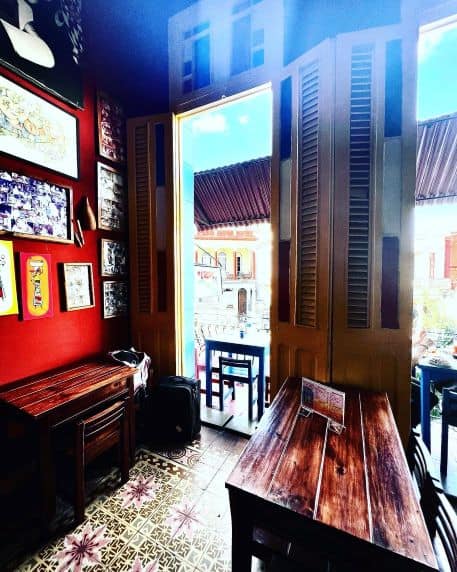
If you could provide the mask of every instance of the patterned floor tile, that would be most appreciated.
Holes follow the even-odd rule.
[[[206,450],[215,440],[220,434],[220,430],[216,429],[210,427],[202,426],[200,434],[192,443],[192,447],[198,449],[202,451]]]
[[[117,468],[96,483],[97,496],[89,495],[83,523],[75,528],[72,524],[73,512],[68,502],[61,504],[56,526],[62,526],[61,534],[39,549],[34,555],[28,556],[18,570],[22,572],[54,572],[63,560],[71,557],[71,549],[88,529],[93,536],[103,528],[98,551],[102,563],[90,567],[88,561],[83,561],[82,572],[171,572],[230,571],[230,551],[231,525],[228,498],[225,483],[246,441],[221,431],[203,427],[201,437],[188,446],[152,450],[144,446],[137,449],[135,466],[131,469],[129,482],[121,487]],[[71,572],[72,563],[62,569]]]
[[[48,565],[36,556],[32,556],[32,557],[26,560],[22,565],[17,568],[17,572],[47,572],[53,569],[48,566]]]

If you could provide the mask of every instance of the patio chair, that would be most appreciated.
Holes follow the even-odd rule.
[[[224,411],[224,400],[231,392],[233,400],[235,397],[235,383],[243,383],[248,385],[248,412],[249,420],[253,421],[253,406],[257,401],[257,397],[254,397],[254,386],[258,379],[258,373],[254,371],[252,359],[241,359],[223,356],[219,356],[219,400],[220,410]],[[224,384],[227,381],[229,385],[229,391],[224,393]]]
[[[457,385],[452,386],[454,387],[443,388],[442,399],[442,426],[440,471],[442,476],[447,476],[448,454],[448,445],[449,425],[453,426],[457,426]]]

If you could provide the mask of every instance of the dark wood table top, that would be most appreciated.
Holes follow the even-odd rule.
[[[15,382],[13,386],[0,393],[0,399],[35,419],[48,415],[60,407],[88,396],[93,392],[111,384],[122,381],[134,374],[137,370],[127,366],[93,360],[89,361],[24,379],[19,382]]]
[[[420,507],[415,495],[403,448],[386,394],[354,390],[346,391],[345,429],[340,436],[328,429],[326,419],[315,414],[307,418],[299,415],[301,378],[288,378],[282,387],[247,446],[226,483],[229,490],[256,497],[332,528],[332,532],[350,536],[372,545],[418,563],[419,568],[437,570],[436,560]]]

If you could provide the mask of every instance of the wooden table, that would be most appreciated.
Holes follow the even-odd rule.
[[[43,522],[47,525],[55,511],[55,471],[53,459],[52,440],[53,430],[58,426],[73,420],[100,405],[123,396],[129,396],[131,445],[134,446],[134,424],[133,375],[136,370],[123,365],[109,364],[96,361],[92,361],[15,382],[10,388],[0,393],[0,399],[13,414],[35,428],[38,442],[40,465],[40,482]]]
[[[445,366],[433,365],[425,361],[420,361],[417,366],[420,370],[420,383],[421,405],[421,427],[422,439],[430,451],[431,439],[430,402],[430,387],[431,381],[452,381],[457,382],[457,360],[453,361],[450,366]]]
[[[217,339],[206,338],[205,343],[205,358],[206,380],[206,403],[207,407],[212,407],[212,352],[217,351],[232,355],[232,354],[256,357],[259,359],[258,382],[258,419],[260,420],[264,412],[265,380],[265,355],[268,349],[268,339],[265,335],[259,334],[252,334],[243,338],[238,338],[220,337]]]
[[[414,492],[404,452],[386,394],[347,390],[345,428],[341,436],[328,430],[326,419],[315,414],[307,418],[298,415],[300,403],[300,378],[288,378],[264,416],[258,430],[251,439],[226,483],[229,492],[232,521],[232,571],[237,572],[250,571],[253,546],[253,527],[259,527],[300,545],[305,551],[338,563],[350,563],[350,570],[437,570],[436,561],[422,513]]]

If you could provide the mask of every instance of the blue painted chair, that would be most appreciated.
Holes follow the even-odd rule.
[[[253,406],[257,401],[257,396],[254,398],[254,385],[257,385],[258,373],[253,366],[253,361],[250,359],[241,359],[223,356],[219,356],[219,407],[220,411],[224,411],[224,401],[228,395],[232,394],[232,399],[235,399],[235,383],[243,383],[248,385],[248,412],[249,420],[253,421]],[[227,392],[223,391],[226,381],[229,388]]]
[[[457,387],[455,384],[453,387],[443,388],[442,397],[442,426],[440,470],[442,475],[446,476],[447,472],[448,456],[448,443],[449,425],[453,426],[457,426]]]

